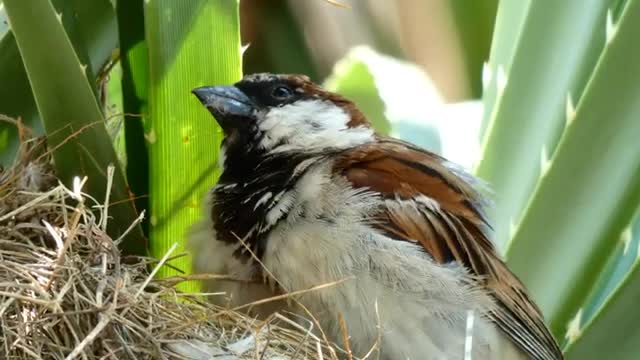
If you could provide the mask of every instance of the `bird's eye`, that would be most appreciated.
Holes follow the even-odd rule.
[[[272,96],[276,99],[280,100],[284,100],[287,99],[293,95],[293,92],[289,87],[281,85],[273,88],[272,92]]]

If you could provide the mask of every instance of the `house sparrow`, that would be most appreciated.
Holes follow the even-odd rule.
[[[226,291],[236,305],[282,293],[303,290],[330,283],[334,285],[302,294],[298,301],[315,316],[325,333],[339,345],[344,337],[341,323],[346,324],[350,350],[359,358],[376,346],[382,359],[562,359],[561,351],[544,323],[542,315],[517,277],[504,265],[490,240],[490,224],[483,211],[488,202],[477,188],[479,181],[443,158],[405,142],[376,134],[363,114],[346,98],[327,91],[300,75],[253,74],[232,86],[205,86],[192,91],[216,119],[225,133],[219,155],[223,172],[208,198],[204,221],[197,225],[190,239],[195,271],[224,273],[258,282],[207,283],[210,288]]]

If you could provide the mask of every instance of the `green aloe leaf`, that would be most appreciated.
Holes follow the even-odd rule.
[[[574,318],[575,319],[580,318],[579,322],[582,327],[586,323],[592,320],[595,315],[599,313],[605,303],[614,291],[621,285],[632,269],[636,266],[640,251],[640,207],[636,212],[635,219],[624,229],[620,235],[615,249],[610,255],[607,264],[601,272],[598,279],[595,283],[591,293],[587,298],[583,305]]]
[[[233,83],[241,77],[241,51],[238,0],[198,0],[186,1],[164,0],[147,0],[145,4],[145,23],[149,60],[149,124],[146,136],[150,153],[150,177],[149,192],[151,213],[150,230],[150,249],[153,256],[161,257],[177,242],[179,252],[183,249],[185,236],[188,229],[201,215],[201,201],[206,191],[213,185],[218,172],[216,168],[221,131],[209,113],[189,92],[197,86]],[[189,258],[182,257],[170,263],[177,268],[188,273],[191,267]],[[175,275],[175,270],[167,268],[160,271],[159,276]],[[195,284],[186,284],[185,290],[194,289]]]
[[[47,0],[32,0],[27,2],[20,0],[5,0],[4,4],[10,21],[11,27],[20,51],[41,119],[48,136],[48,144],[53,151],[57,176],[70,187],[74,176],[87,176],[88,180],[86,190],[100,201],[104,200],[107,187],[107,169],[110,164],[116,166],[110,197],[110,218],[108,231],[115,239],[123,234],[138,216],[129,200],[127,187],[109,136],[106,130],[103,116],[92,89],[93,80],[87,77],[87,65],[82,64],[76,53],[52,4]],[[135,252],[144,248],[144,240],[139,227],[134,227],[124,243],[124,251]]]
[[[42,129],[34,99],[31,90],[14,36],[11,31],[7,31],[2,35],[0,35],[0,78],[3,82],[3,86],[0,86],[0,113],[16,118],[20,117],[27,124],[37,133],[41,133]],[[0,163],[7,165],[14,160],[18,144],[18,138],[16,129],[11,125],[0,121]],[[8,20],[0,20],[3,23]]]
[[[264,72],[266,68],[272,73],[304,74],[317,81],[318,76],[311,53],[305,42],[305,35],[303,30],[294,15],[287,1],[251,1],[243,3],[241,11],[243,20],[241,28],[243,41],[249,45],[243,57],[243,66],[246,73],[257,72]]]
[[[128,182],[132,192],[135,196],[135,204],[138,209],[149,209],[149,157],[144,135],[145,134],[146,116],[148,112],[148,81],[149,71],[147,43],[145,37],[144,0],[117,1],[116,9],[118,22],[120,49],[120,61],[122,72],[122,76],[120,84],[123,110],[125,114],[122,119],[124,123],[124,132],[127,161],[125,168]],[[141,225],[145,234],[148,234],[148,222],[145,218]]]
[[[637,145],[640,132],[640,81],[640,52],[637,47],[637,36],[640,32],[640,1],[630,0],[617,25],[608,27],[608,41],[579,102],[575,113],[570,113],[569,123],[551,160],[545,169],[507,252],[509,264],[531,291],[550,322],[552,330],[556,335],[564,335],[569,323],[585,300],[617,245],[621,234],[628,225],[640,201],[640,149]],[[600,312],[617,311],[606,306]]]
[[[494,107],[487,99],[489,122],[483,144],[482,159],[476,170],[477,174],[491,184],[496,193],[495,223],[496,243],[502,247],[508,241],[511,227],[517,225],[541,171],[541,157],[545,162],[553,153],[557,142],[565,126],[567,110],[579,101],[581,94],[605,43],[605,26],[607,10],[611,0],[572,0],[554,2],[534,1],[530,3],[512,55],[510,68],[500,71],[495,75],[499,90]],[[499,14],[498,23],[506,21]]]
[[[459,35],[465,54],[466,67],[470,78],[472,94],[474,98],[482,97],[482,73],[483,63],[488,59],[498,4],[498,0],[484,0],[482,1],[454,1],[450,2]],[[509,3],[509,1],[503,1],[503,3]],[[513,34],[511,30],[508,34]]]
[[[640,213],[637,213],[635,222],[623,231],[619,245],[612,260],[603,276],[596,292],[587,307],[572,320],[572,337],[567,351],[568,359],[597,359],[601,358],[622,359],[635,359],[640,350],[639,346],[640,332],[637,325],[638,319],[633,310],[636,306],[640,293],[640,262],[638,261],[640,240]]]
[[[483,66],[482,77],[484,110],[483,121],[481,127],[481,135],[485,134],[491,114],[495,105],[496,99],[499,94],[498,87],[498,75],[502,83],[502,75],[511,70],[511,65],[520,34],[528,12],[532,0],[523,0],[519,1],[499,1],[490,52],[490,57],[488,62]]]
[[[113,50],[117,45],[117,31],[114,10],[109,0],[52,0],[57,13],[61,14],[63,25],[81,62],[88,65],[87,72],[89,78],[93,79],[110,57]],[[14,117],[21,117],[24,122],[38,133],[42,133],[43,129],[27,76],[12,32],[3,32],[2,27],[8,28],[0,9],[0,77],[7,86],[0,86],[0,113]],[[7,163],[13,160],[17,144],[17,135],[14,128],[0,122],[0,162]],[[92,82],[92,90],[96,93],[95,82]]]

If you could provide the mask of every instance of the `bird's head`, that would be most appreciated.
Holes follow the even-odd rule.
[[[192,91],[207,109],[211,112],[224,132],[223,149],[228,157],[232,151],[238,158],[233,161],[244,160],[243,156],[250,157],[300,153],[315,154],[330,150],[338,150],[350,148],[373,140],[373,131],[363,115],[352,102],[339,95],[327,91],[310,81],[309,77],[297,75],[252,74],[231,86],[206,86],[197,88]]]

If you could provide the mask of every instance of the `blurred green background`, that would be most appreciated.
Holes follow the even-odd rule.
[[[20,119],[40,133],[47,132],[59,175],[64,182],[78,175],[89,175],[89,192],[103,199],[107,164],[117,164],[111,200],[117,203],[109,230],[116,237],[144,210],[146,219],[123,241],[123,252],[162,256],[176,244],[176,255],[184,250],[184,236],[190,225],[200,217],[200,201],[217,177],[217,149],[222,133],[189,92],[195,86],[236,82],[242,74],[258,72],[302,73],[355,101],[379,132],[402,138],[441,154],[483,178],[494,192],[495,244],[532,293],[570,359],[640,359],[640,313],[635,305],[640,297],[638,208],[640,203],[640,69],[640,0],[397,0],[187,0],[0,0],[0,113]],[[5,167],[11,163],[18,143],[15,126],[0,121],[0,159]],[[171,260],[172,269],[162,269],[161,276],[190,271],[188,255]],[[197,284],[186,284],[184,290],[197,290]]]

